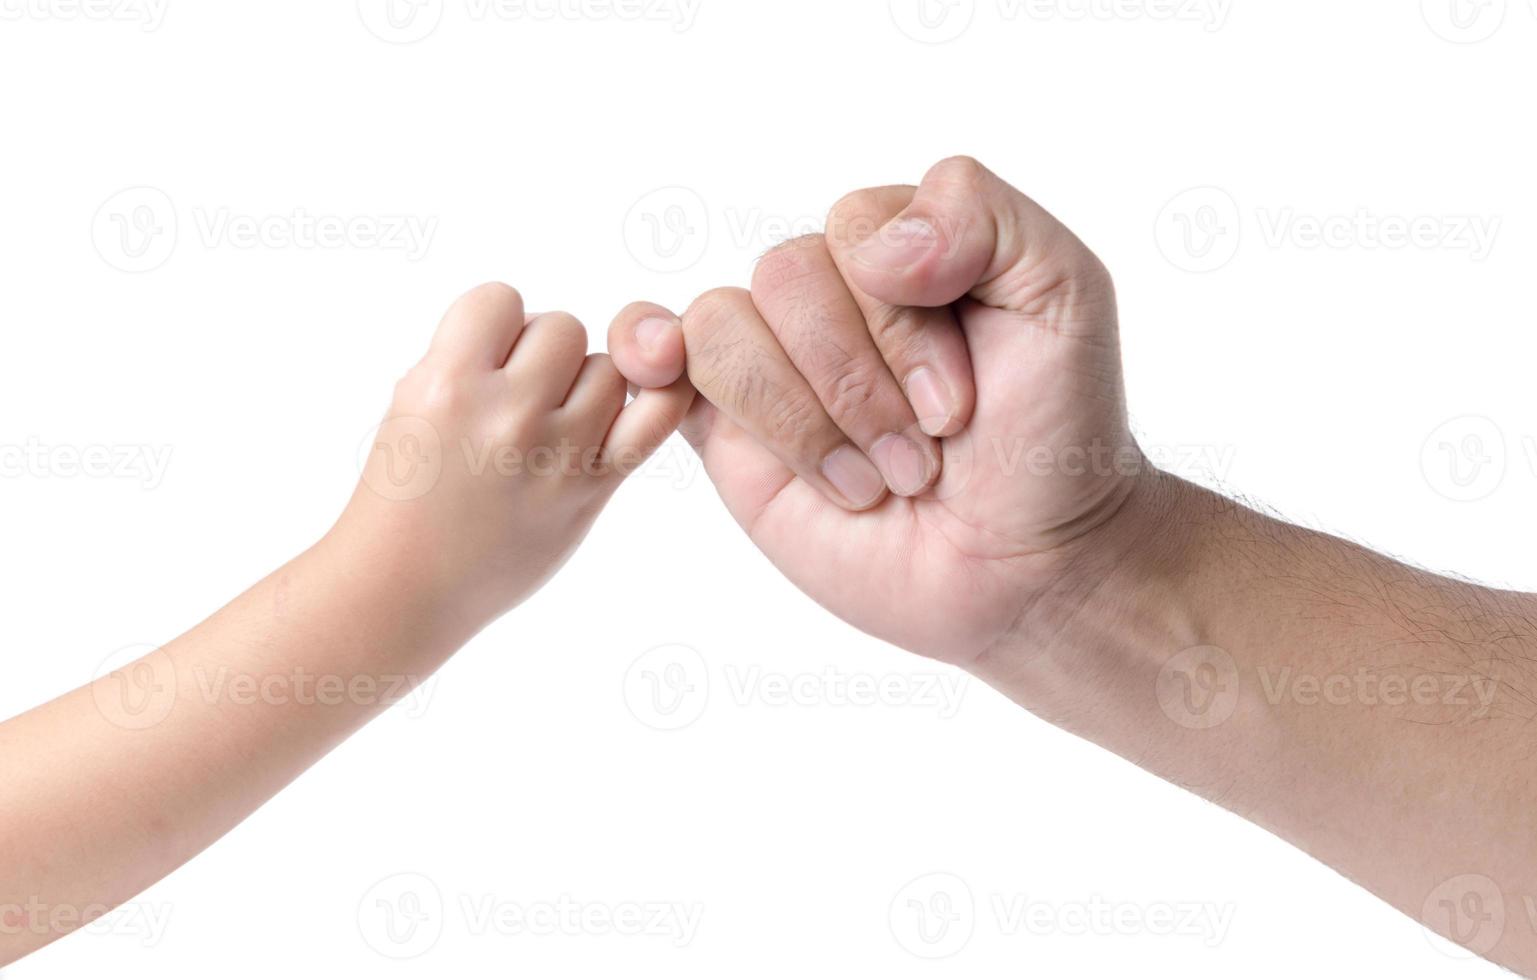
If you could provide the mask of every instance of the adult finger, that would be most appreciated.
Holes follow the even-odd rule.
[[[880,228],[912,202],[916,188],[904,185],[864,189],[847,195],[835,204],[828,215],[826,239],[833,257],[865,319],[870,335],[893,376],[899,380],[923,431],[933,436],[951,436],[965,427],[975,406],[975,384],[966,340],[950,306],[923,307],[894,304],[879,300],[861,288],[851,269],[853,253]]]
[[[745,289],[725,288],[709,291],[694,302],[682,318],[689,376],[698,392],[737,426],[764,445],[794,473],[849,510],[862,510],[876,505],[886,494],[886,481],[878,469],[829,417],[816,392],[793,364]]]
[[[751,299],[791,363],[815,393],[827,415],[879,469],[888,487],[898,495],[913,496],[926,490],[939,475],[940,461],[937,444],[919,429],[918,420],[874,342],[861,311],[844,282],[821,235],[808,235],[785,243],[763,256],[754,270]]]

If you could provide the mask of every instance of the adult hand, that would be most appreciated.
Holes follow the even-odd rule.
[[[699,394],[686,429],[728,506],[763,551],[803,590],[851,623],[908,649],[960,664],[1037,714],[1271,830],[1473,952],[1537,977],[1537,931],[1492,914],[1470,924],[1465,908],[1498,909],[1507,896],[1534,894],[1531,819],[1537,800],[1528,769],[1537,598],[1427,574],[1339,539],[1286,524],[1152,469],[1137,450],[1125,422],[1112,288],[1103,266],[1059,222],[971,160],[941,162],[918,187],[862,191],[838,203],[826,238],[792,243],[765,259],[751,293],[720,289],[699,299],[678,324],[656,306],[630,307],[615,324],[609,346],[621,371],[651,370],[655,381],[677,376],[684,360]],[[825,497],[816,462],[829,446],[864,445],[857,426],[900,414],[892,407],[828,405],[818,370],[862,344],[852,317],[819,315],[842,278],[876,339],[893,323],[910,325],[914,345],[944,339],[949,308],[970,352],[976,399],[968,426],[941,439],[942,473],[930,491],[852,512]],[[631,342],[645,319],[648,350]],[[781,325],[790,310],[803,319],[790,331]]]
[[[970,663],[1021,627],[1023,614],[1048,592],[1060,593],[1099,574],[1106,532],[1140,484],[1146,468],[1127,426],[1119,361],[1116,308],[1110,276],[1094,255],[1054,217],[972,159],[953,157],[931,168],[919,187],[870,188],[845,197],[832,209],[827,234],[789,242],[760,261],[750,290],[718,289],[701,296],[680,319],[653,304],[634,304],[610,328],[609,349],[623,374],[646,385],[666,384],[685,369],[701,396],[684,427],[732,514],[783,572],[817,601],[859,628],[918,653],[961,664]]]

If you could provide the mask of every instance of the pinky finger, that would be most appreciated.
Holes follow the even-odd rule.
[[[632,385],[642,388],[663,388],[680,378],[685,372],[685,344],[680,322],[677,316],[665,308],[652,303],[636,302],[624,308],[612,322],[608,335],[608,350],[621,372]]]
[[[665,387],[644,389],[622,409],[610,430],[604,444],[605,457],[618,477],[623,479],[639,468],[684,421],[695,401],[695,388],[685,376]]]

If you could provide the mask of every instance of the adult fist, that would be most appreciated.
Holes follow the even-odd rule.
[[[759,547],[803,590],[855,626],[916,652],[967,665],[1025,625],[1024,614],[1048,594],[1059,595],[1102,570],[1094,559],[1117,534],[1111,526],[1146,471],[1128,428],[1120,373],[1115,302],[1109,275],[1094,255],[1054,217],[972,159],[952,158],[933,167],[917,188],[880,188],[851,193],[832,209],[826,239],[793,243],[763,260],[778,265],[795,255],[793,274],[758,271],[752,292],[716,289],[696,302],[679,322],[689,377],[702,395],[684,428],[728,507]],[[656,369],[630,340],[638,323],[671,315],[642,303],[623,312],[611,331],[610,348],[621,371],[631,378]],[[882,463],[880,433],[902,434],[926,467],[920,491],[897,484],[914,470]],[[931,434],[939,434],[937,466],[923,455]],[[872,379],[852,387],[840,371]],[[975,391],[968,379],[954,376],[969,363]],[[846,473],[829,472],[838,459],[850,465]],[[911,495],[887,497],[881,484]],[[855,455],[876,465],[860,472]],[[659,345],[676,353],[676,336]]]

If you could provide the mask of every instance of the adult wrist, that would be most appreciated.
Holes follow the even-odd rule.
[[[1079,544],[1051,588],[1028,598],[1015,629],[970,666],[975,674],[1042,718],[1107,748],[1185,786],[1224,779],[1242,769],[1235,739],[1213,739],[1208,729],[1220,724],[1264,732],[1263,705],[1237,701],[1236,667],[1215,639],[1225,627],[1224,599],[1234,562],[1225,525],[1235,521],[1241,505],[1150,467],[1141,475],[1116,513]]]

